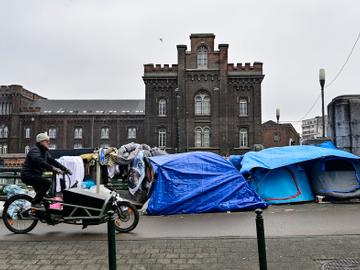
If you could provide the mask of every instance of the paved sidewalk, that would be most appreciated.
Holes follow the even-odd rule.
[[[156,270],[169,269],[217,269],[221,270],[242,269],[249,270],[258,269],[258,259],[256,239],[252,238],[208,238],[206,239],[181,239],[125,241],[117,241],[117,269],[122,270],[132,269],[145,270],[152,269]],[[0,241],[0,269],[52,270],[69,269],[108,269],[107,248],[107,241],[66,241],[42,242]],[[346,268],[330,268],[339,259],[352,259],[359,262],[360,254],[360,235],[352,236],[334,236],[275,238],[267,239],[267,245],[268,269],[279,270],[287,269],[302,270],[322,269],[326,270],[337,269],[360,269],[359,265]]]

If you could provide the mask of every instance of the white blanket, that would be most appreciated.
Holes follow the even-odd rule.
[[[72,172],[72,175],[69,176],[65,175],[65,189],[67,189],[74,186],[80,186],[83,180],[85,175],[85,171],[83,161],[81,157],[79,156],[64,156],[56,160]],[[60,179],[64,176],[60,175],[56,175],[56,192],[61,192],[61,184]]]

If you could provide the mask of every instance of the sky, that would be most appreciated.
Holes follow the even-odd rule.
[[[326,106],[335,96],[350,94],[360,94],[360,40],[356,45],[347,63],[343,66],[360,34],[360,2],[356,0],[337,1],[333,0],[253,0],[195,1],[145,0],[129,1],[106,0],[0,0],[1,21],[0,26],[0,85],[20,84],[25,88],[50,99],[144,99],[143,64],[177,64],[176,44],[184,44],[190,47],[190,33],[215,33],[215,47],[221,43],[229,44],[229,63],[263,62],[264,79],[262,85],[262,121],[276,120],[275,111],[280,108],[280,122],[292,122],[299,132],[302,119],[321,115],[321,99],[314,103],[320,95],[319,68],[325,68],[327,84],[337,76],[336,80],[325,89],[325,102]]]

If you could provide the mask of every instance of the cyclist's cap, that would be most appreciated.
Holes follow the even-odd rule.
[[[38,142],[45,141],[45,140],[49,141],[50,138],[49,137],[46,132],[42,133],[39,133],[36,137],[36,142]]]

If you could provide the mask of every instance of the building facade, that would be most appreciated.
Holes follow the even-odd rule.
[[[262,143],[265,148],[272,147],[284,146],[299,145],[300,143],[300,136],[297,132],[291,123],[278,124],[275,122],[270,120],[262,124]]]
[[[263,78],[262,63],[256,62],[252,65],[248,63],[235,65],[228,62],[228,44],[219,44],[216,51],[214,46],[215,38],[214,34],[191,34],[191,46],[189,52],[186,45],[177,45],[178,63],[172,65],[144,64],[145,100],[49,100],[25,89],[20,85],[0,86],[0,153],[13,153],[26,152],[33,143],[37,133],[47,131],[51,139],[51,148],[93,148],[103,146],[119,146],[133,141],[163,148],[170,152],[180,152],[196,150],[212,151],[222,154],[237,154],[247,152],[253,144],[261,144],[261,83]]]
[[[166,145],[176,151],[208,150],[223,154],[232,153],[242,153],[250,149],[252,145],[261,143],[261,83],[263,79],[262,63],[256,62],[252,65],[248,63],[235,65],[228,62],[228,44],[219,44],[217,51],[214,46],[215,40],[214,34],[192,34],[190,37],[191,43],[189,51],[186,45],[177,45],[177,65],[160,65],[148,64],[144,65],[145,99],[145,131],[151,145],[162,145],[166,136]]]
[[[329,128],[329,136],[338,148],[354,153],[352,154],[360,155],[360,95],[343,95],[335,98],[328,104]]]
[[[323,137],[323,129],[322,118],[321,116],[317,116],[314,118],[302,120],[302,140],[312,140]],[[328,131],[328,118],[326,114],[325,116],[325,137],[327,137]]]

